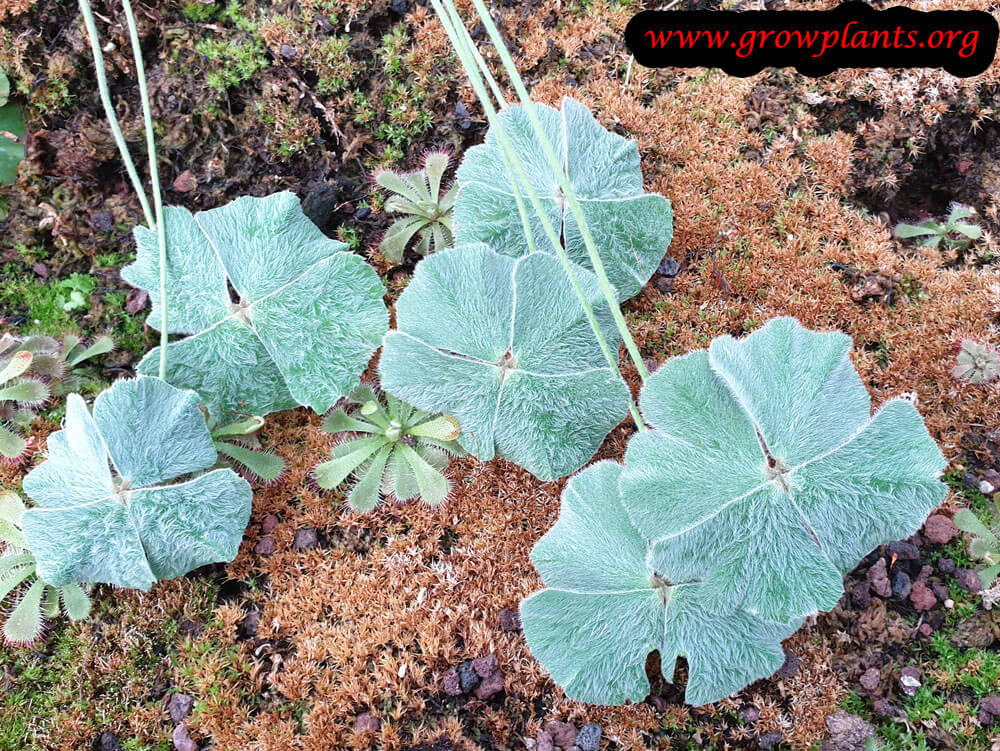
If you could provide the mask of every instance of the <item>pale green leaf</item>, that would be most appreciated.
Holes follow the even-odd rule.
[[[393,448],[387,445],[382,447],[372,459],[368,466],[360,475],[357,482],[350,491],[347,498],[348,504],[357,511],[368,511],[374,509],[378,504],[380,496],[380,487],[388,458]]]
[[[39,380],[25,380],[0,388],[0,401],[12,401],[32,405],[39,405],[49,398],[50,392],[47,386]]]
[[[643,536],[655,542],[653,558],[660,564],[687,556],[686,567],[700,567],[707,587],[703,599],[717,609],[739,603],[743,609],[780,622],[835,606],[842,591],[842,576],[875,546],[912,535],[946,493],[939,477],[946,463],[911,402],[893,399],[871,417],[868,396],[849,358],[849,339],[843,335],[809,332],[792,319],[776,319],[742,341],[720,336],[708,350],[668,361],[647,380],[639,401],[644,417],[655,430],[637,434],[629,442],[622,481],[623,503]]]
[[[628,390],[606,362],[561,265],[553,256],[537,252],[514,260],[479,244],[458,247],[430,255],[418,265],[414,277],[397,302],[397,330],[387,334],[380,362],[381,385],[389,392],[420,409],[453,416],[461,426],[460,444],[483,461],[497,454],[524,467],[543,480],[559,478],[581,467],[595,452],[606,435],[627,414]],[[593,306],[612,350],[620,341],[594,276],[578,268],[584,291]]]
[[[659,650],[664,678],[673,683],[676,659],[682,655],[688,660],[687,702],[697,705],[717,701],[758,679],[771,675],[785,660],[780,643],[799,623],[771,624],[734,607],[715,611],[702,603],[704,586],[685,572],[652,568],[647,556],[647,541],[633,525],[622,506],[619,493],[620,466],[611,462],[598,462],[570,480],[563,494],[558,523],[533,548],[532,560],[548,588],[522,601],[520,609],[525,636],[532,652],[572,699],[601,704],[618,704],[643,701],[650,689],[644,666],[649,652]]]
[[[954,524],[961,530],[992,542],[996,544],[998,540],[996,536],[979,518],[976,514],[969,509],[963,509],[956,512],[953,519]]]
[[[458,421],[446,414],[418,424],[406,430],[410,435],[424,437],[432,438],[443,441],[452,441],[458,438],[461,431]]]
[[[22,597],[14,609],[8,616],[3,627],[3,633],[7,643],[26,644],[36,641],[41,634],[42,628],[42,598],[47,586],[41,579],[36,579]]]
[[[440,471],[431,465],[411,447],[402,443],[398,445],[398,449],[409,464],[417,483],[422,500],[430,505],[436,505],[442,502],[448,494],[449,482]]]
[[[265,451],[259,451],[236,444],[222,441],[218,441],[215,445],[219,452],[247,468],[255,477],[266,482],[271,482],[280,477],[286,466],[282,458],[272,453]]]
[[[352,440],[338,446],[334,449],[332,459],[316,466],[314,474],[317,482],[323,488],[332,489],[338,486],[384,445],[385,439],[381,436],[374,436]]]
[[[92,418],[80,396],[69,395],[64,428],[48,437],[48,459],[25,476],[23,487],[38,505],[23,513],[22,524],[28,546],[36,558],[39,578],[54,586],[83,582],[103,582],[127,588],[148,589],[156,579],[174,577],[205,564],[233,559],[250,515],[250,486],[230,469],[216,470],[173,485],[168,481],[212,466],[218,458],[194,392],[179,390],[155,378],[119,381],[97,398]]]
[[[0,455],[12,459],[20,457],[27,450],[27,445],[24,439],[1,424],[0,425]]]
[[[16,182],[17,176],[17,166],[25,157],[25,144],[26,131],[23,119],[21,108],[13,103],[9,102],[0,106],[0,184]],[[5,133],[9,133],[15,136],[17,140],[10,139]]]
[[[585,105],[564,97],[561,111],[536,103],[534,109],[563,164],[564,172],[578,197],[603,265],[621,301],[637,294],[661,262],[672,237],[672,214],[669,201],[660,195],[644,193],[637,144],[602,128]],[[493,132],[489,132],[485,144],[469,149],[457,173],[460,190],[455,204],[456,244],[483,241],[499,252],[516,257],[529,252],[530,247],[524,233],[512,183]],[[522,106],[516,105],[504,109],[498,116],[556,233],[564,228],[564,246],[571,260],[587,268],[592,268],[578,227]],[[522,188],[521,193],[529,214],[529,222],[537,251],[555,252]]]
[[[89,595],[79,584],[73,583],[62,585],[59,589],[63,609],[68,617],[74,621],[83,620],[89,616],[91,608],[91,601]]]
[[[170,345],[167,380],[174,385],[195,389],[213,414],[242,411],[262,415],[301,404],[323,412],[354,388],[388,326],[388,314],[382,299],[385,290],[375,271],[343,243],[326,238],[302,211],[297,198],[292,193],[279,193],[263,198],[244,197],[224,206],[193,215],[181,208],[167,210],[169,331],[194,335]],[[159,258],[155,232],[136,229],[137,260],[122,270],[123,279],[149,292],[153,307],[146,323],[158,330],[161,320],[159,293]],[[139,372],[151,375],[158,371],[159,351],[154,348],[139,365]],[[228,288],[231,283],[239,299],[232,302]]]

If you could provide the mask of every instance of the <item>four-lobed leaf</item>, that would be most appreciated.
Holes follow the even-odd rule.
[[[617,705],[629,700],[640,703],[650,692],[645,666],[650,651],[659,650],[664,678],[673,683],[677,657],[685,657],[688,664],[687,702],[698,705],[717,701],[758,679],[771,675],[785,662],[781,642],[797,628],[800,622],[772,623],[733,607],[717,608],[705,598],[707,587],[686,562],[694,550],[653,566],[646,538],[635,527],[622,504],[618,487],[622,466],[606,461],[592,465],[571,479],[564,490],[558,522],[534,547],[531,557],[547,588],[525,599],[519,609],[528,646],[570,698],[591,703]]]
[[[843,589],[842,576],[877,545],[911,535],[945,496],[946,486],[938,479],[946,463],[912,402],[894,398],[871,416],[869,396],[849,358],[850,338],[842,333],[813,333],[791,318],[780,318],[739,341],[725,335],[713,341],[709,349],[669,360],[648,379],[641,393],[640,408],[654,430],[632,436],[627,449],[622,484],[623,503],[642,535],[654,542],[653,561],[672,558],[678,546],[701,552],[708,601],[715,609],[735,605],[777,622],[835,607]]]
[[[233,560],[250,516],[251,492],[248,483],[228,468],[202,472],[214,465],[218,456],[195,393],[178,389],[157,378],[142,377],[119,381],[96,398],[92,416],[80,395],[68,396],[64,428],[48,437],[48,459],[24,477],[23,488],[37,505],[24,513],[21,521],[27,546],[36,557],[38,577],[53,586],[82,581],[108,583],[126,588],[147,589],[157,580],[177,577],[208,563]]]
[[[438,252],[423,260],[396,305],[397,329],[386,334],[380,365],[381,384],[386,391],[423,411],[452,415],[461,425],[460,445],[485,462],[497,455],[517,463],[541,479],[552,480],[575,471],[594,455],[607,433],[624,418],[628,408],[629,390],[604,360],[580,303],[556,257],[539,252],[516,258],[496,253],[481,243]],[[580,268],[580,281],[613,351],[621,341],[611,323],[610,313],[593,275]]]
[[[388,314],[382,299],[385,290],[376,272],[342,243],[329,239],[303,214],[298,200],[292,193],[279,193],[263,198],[246,197],[195,215],[182,208],[166,208],[168,316],[169,332],[191,335],[169,345],[167,382],[197,391],[212,414],[245,412],[260,415],[304,405],[322,413],[352,390],[388,327]],[[154,230],[136,227],[137,260],[121,271],[128,283],[148,291],[153,307],[146,323],[158,330],[161,324],[158,246]],[[140,374],[156,374],[159,362],[159,348],[150,351],[137,367]]]
[[[621,301],[632,297],[640,291],[660,264],[673,235],[671,203],[661,195],[644,193],[637,144],[602,128],[587,107],[568,97],[563,99],[561,111],[538,103],[533,106],[562,164],[563,170],[575,192],[606,271]],[[485,143],[468,149],[456,175],[460,189],[455,206],[456,243],[484,242],[497,251],[517,258],[529,252],[513,188],[495,135],[488,132]],[[545,156],[523,107],[516,104],[503,110],[498,116],[556,233],[561,233],[568,257],[586,268],[593,269],[578,225]],[[529,224],[537,251],[555,252],[522,186],[518,186],[529,216]]]

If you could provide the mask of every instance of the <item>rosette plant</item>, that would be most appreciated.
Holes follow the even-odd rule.
[[[993,529],[989,528],[971,509],[961,509],[954,515],[954,522],[957,527],[973,536],[969,546],[969,552],[975,558],[983,561],[986,565],[979,573],[983,589],[991,587],[1000,574],[1000,527]]]
[[[0,421],[0,459],[14,460],[22,457],[27,449],[27,443],[24,437],[18,432],[18,428],[26,427],[34,417],[32,409],[44,403],[50,397],[50,388],[40,379],[24,375],[31,369],[34,357],[30,351],[21,350],[0,361]]]
[[[459,422],[447,415],[435,416],[404,403],[388,393],[384,404],[372,387],[363,384],[355,389],[347,401],[358,407],[353,410],[338,409],[329,414],[323,424],[324,431],[346,438],[334,447],[331,460],[316,466],[315,475],[319,486],[330,489],[337,487],[351,475],[357,479],[347,496],[348,505],[357,510],[366,511],[375,507],[382,495],[399,502],[418,496],[431,506],[443,502],[450,491],[450,484],[444,473],[452,457],[464,453],[456,441],[460,431]]]
[[[20,497],[11,491],[0,491],[0,540],[7,545],[0,555],[0,601],[16,600],[4,620],[3,635],[6,643],[27,644],[35,642],[42,634],[45,619],[57,618],[62,612],[73,621],[85,619],[90,613],[91,600],[84,586],[71,581],[55,588],[38,578],[35,557],[28,548],[21,525],[21,518],[27,509]]]
[[[413,249],[421,256],[449,247],[454,243],[453,209],[458,186],[454,185],[442,194],[441,189],[442,179],[450,161],[449,154],[442,152],[430,152],[424,156],[424,166],[422,170],[408,173],[398,173],[391,170],[383,170],[375,175],[374,179],[377,184],[392,194],[385,205],[387,211],[404,215],[392,224],[379,245],[379,250],[385,258],[395,263],[401,262],[406,248],[414,237],[419,237]]]

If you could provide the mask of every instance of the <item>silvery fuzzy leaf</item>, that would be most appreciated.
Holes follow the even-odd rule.
[[[565,173],[576,194],[609,278],[622,301],[636,295],[653,274],[664,255],[672,237],[672,214],[669,201],[661,195],[644,193],[637,144],[604,129],[585,106],[568,97],[563,99],[561,111],[537,103],[533,107],[563,164]],[[460,189],[455,206],[456,244],[481,241],[503,254],[518,257],[529,252],[516,202],[514,186],[507,173],[495,134],[488,133],[484,144],[469,149],[456,175]],[[552,172],[523,107],[517,105],[506,108],[498,116],[556,233],[563,232],[565,248],[570,258],[579,265],[593,269],[577,223]],[[529,213],[529,222],[537,250],[554,252],[539,219],[522,188],[521,193]]]
[[[628,390],[606,362],[561,265],[553,255],[535,253],[515,259],[494,252],[481,243],[438,252],[423,260],[397,303],[397,330],[387,333],[379,366],[383,389],[421,410],[452,415],[461,425],[460,445],[484,461],[498,455],[517,463],[545,481],[572,473],[592,456],[609,431],[627,414]],[[581,283],[613,351],[620,342],[594,276],[580,268]]]
[[[622,501],[640,532],[656,543],[652,555],[658,566],[680,565],[687,551],[693,551],[682,564],[706,579],[706,599],[717,609],[735,604],[777,622],[834,607],[842,593],[842,575],[877,545],[912,535],[947,492],[939,477],[946,463],[912,403],[896,398],[872,416],[867,393],[849,359],[850,338],[842,334],[811,332],[791,318],[776,319],[743,340],[720,336],[709,349],[669,360],[648,379],[639,398],[643,415],[654,429],[630,438],[622,481]]]
[[[64,428],[48,437],[48,459],[26,475],[22,486],[38,505],[24,513],[21,521],[28,546],[36,558],[39,578],[54,586],[83,581],[107,583],[127,588],[147,589],[158,579],[178,576],[198,566],[234,558],[250,515],[251,493],[248,483],[229,469],[216,470],[173,484],[169,481],[213,467],[218,457],[195,394],[155,378],[118,381],[96,399],[93,417],[78,394],[69,395]]]
[[[547,588],[525,599],[519,607],[528,647],[572,699],[601,704],[621,704],[628,700],[641,702],[650,692],[645,666],[649,652],[659,650],[664,678],[672,683],[677,658],[684,655],[690,668],[685,700],[698,705],[717,701],[778,669],[785,660],[780,641],[791,634],[800,623],[772,624],[736,608],[716,610],[704,606],[704,585],[683,570],[655,569],[648,556],[648,543],[633,524],[621,503],[619,488],[621,465],[604,461],[591,466],[570,480],[562,495],[559,520],[532,550],[532,559]]]
[[[343,243],[329,239],[303,214],[297,198],[292,193],[279,193],[263,198],[246,197],[196,215],[177,207],[166,211],[168,267],[168,324],[170,332],[193,335],[170,345],[166,380],[175,385],[196,390],[212,413],[249,411],[261,415],[303,404],[323,413],[355,386],[388,327],[388,314],[382,299],[385,290],[375,271]],[[147,323],[158,331],[161,321],[157,233],[143,228],[136,228],[137,260],[122,270],[122,276],[134,286],[147,290],[153,305]],[[136,369],[144,375],[158,373],[159,348],[150,351]],[[240,300],[232,302],[229,284]]]

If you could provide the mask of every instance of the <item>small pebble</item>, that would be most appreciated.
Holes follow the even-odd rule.
[[[988,726],[1000,719],[1000,694],[993,694],[985,697],[981,699],[978,706],[979,712],[978,718],[981,725]]]
[[[758,744],[761,749],[769,749],[778,744],[782,741],[782,737],[780,733],[774,732],[773,731],[761,735],[758,740]]]
[[[657,276],[654,281],[654,285],[659,292],[663,294],[668,294],[672,292],[674,284],[674,278],[662,276]]]
[[[761,711],[756,705],[749,705],[741,710],[741,719],[743,723],[750,724],[756,723],[761,718]]]
[[[911,588],[911,580],[908,574],[900,570],[894,575],[892,583],[892,594],[899,599],[904,599],[910,594]]]
[[[930,584],[931,588],[938,600],[942,601],[948,600],[950,594],[948,588],[940,582],[936,581],[932,581]]]
[[[974,474],[970,473],[965,473],[962,477],[962,483],[963,487],[967,490],[973,490],[977,489],[978,485],[978,479]]]
[[[925,637],[929,637],[934,631],[933,627],[928,623],[925,622],[920,625],[918,629],[919,634]]]
[[[264,534],[268,534],[272,533],[279,523],[278,517],[273,514],[268,514],[263,518],[261,525],[262,531]]]
[[[851,600],[853,605],[858,608],[865,608],[870,604],[872,599],[870,591],[870,586],[868,582],[864,581],[854,586],[851,591]]]
[[[380,729],[380,720],[374,716],[371,712],[364,712],[356,717],[354,724],[354,730],[358,733],[377,733]]]
[[[680,265],[672,256],[666,256],[659,265],[657,269],[657,273],[666,277],[674,277],[678,275],[680,269]]]
[[[964,589],[972,593],[978,593],[982,588],[982,581],[978,573],[974,570],[968,569],[957,571],[956,577],[960,586]]]
[[[922,676],[921,672],[916,668],[907,666],[901,669],[900,673],[899,684],[903,693],[908,696],[914,696],[917,690],[922,684],[921,680]]]
[[[887,574],[886,560],[880,557],[867,571],[866,578],[874,592],[881,597],[887,598],[892,595],[892,587]]]
[[[937,544],[947,544],[960,532],[951,519],[942,514],[932,514],[925,523],[923,535],[929,542]]]
[[[871,692],[875,691],[880,686],[881,678],[880,671],[876,668],[870,668],[863,673],[860,678],[859,681],[862,687]]]
[[[189,716],[193,709],[194,701],[192,697],[186,694],[178,693],[171,697],[168,710],[171,718],[175,725],[180,724],[185,718]]]
[[[261,556],[270,556],[276,552],[276,543],[274,539],[271,535],[262,536],[255,546],[255,552]]]
[[[297,52],[296,48],[291,45],[287,44],[282,44],[280,48],[280,54],[283,59],[288,60],[292,60],[297,56]]]
[[[458,665],[457,672],[459,678],[462,693],[469,693],[480,683],[480,677],[473,666],[472,661],[466,661]]]
[[[450,696],[460,696],[463,692],[461,686],[461,682],[458,673],[454,668],[450,668],[445,673],[443,678],[444,692]]]
[[[187,727],[183,724],[179,724],[174,729],[172,737],[173,744],[175,751],[199,751],[197,744],[191,738]]]
[[[575,726],[567,722],[553,721],[546,724],[544,729],[551,737],[555,745],[563,749],[570,749],[576,741],[578,732]]]
[[[300,551],[308,550],[314,548],[318,545],[318,535],[315,529],[308,528],[303,528],[296,531],[293,544],[293,548]]]
[[[934,608],[937,603],[937,599],[932,591],[923,581],[918,579],[912,586],[910,594],[910,600],[916,610],[928,611]]]
[[[899,541],[889,543],[888,548],[889,552],[895,555],[898,560],[919,560],[919,550],[916,545],[909,542]]]
[[[253,638],[256,634],[259,627],[261,616],[261,611],[254,609],[249,611],[242,621],[241,627],[244,635],[248,638]]]
[[[501,609],[498,614],[500,627],[504,632],[515,632],[521,630],[521,620],[518,611],[513,609]]]
[[[794,677],[798,674],[800,666],[800,658],[794,653],[786,649],[785,652],[785,661],[781,667],[771,676],[776,679],[790,678]]]
[[[535,751],[554,751],[555,744],[552,736],[543,729],[536,738],[536,742]]]
[[[581,751],[599,751],[602,734],[602,730],[601,726],[595,723],[590,723],[582,727],[579,731],[576,740],[576,746]]]
[[[956,570],[956,565],[952,559],[943,557],[938,560],[937,565],[940,572],[944,574],[954,574]]]

